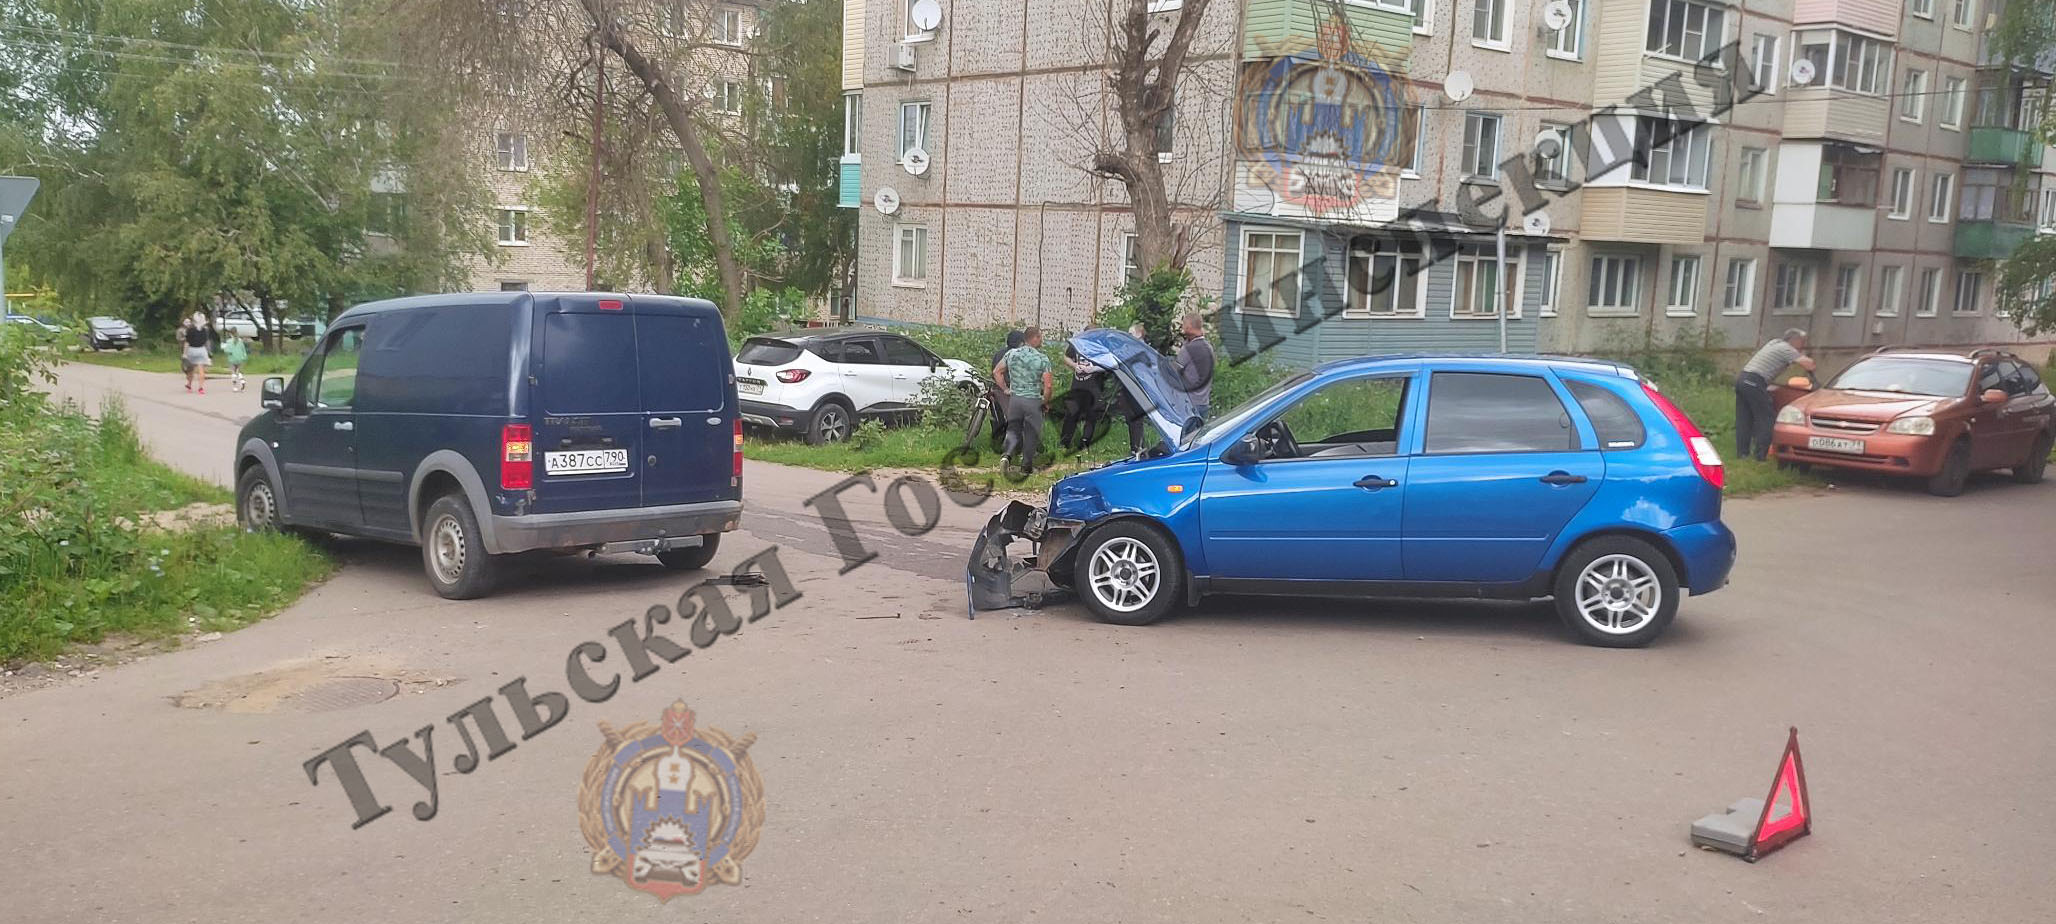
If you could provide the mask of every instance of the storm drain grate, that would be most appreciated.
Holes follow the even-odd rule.
[[[314,713],[332,711],[380,703],[395,696],[399,690],[398,682],[382,678],[345,676],[326,679],[310,685],[285,697],[280,705],[295,711]]]

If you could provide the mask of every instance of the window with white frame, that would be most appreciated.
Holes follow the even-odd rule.
[[[1498,176],[1499,146],[1501,119],[1498,115],[1478,112],[1466,112],[1461,167],[1464,177],[1470,179],[1496,180]]]
[[[1360,239],[1352,245],[1348,274],[1349,291],[1342,316],[1353,318],[1419,318],[1425,316],[1427,287],[1421,247],[1416,242],[1381,239]]]
[[[1927,72],[1921,69],[1909,68],[1903,74],[1899,112],[1900,119],[1919,124],[1924,118],[1927,95]]]
[[[1737,316],[1750,314],[1752,310],[1756,261],[1752,258],[1732,258],[1728,261],[1723,290],[1722,312],[1726,315]]]
[[[1809,314],[1814,310],[1815,270],[1811,265],[1787,262],[1781,262],[1776,265],[1774,274],[1771,309],[1775,314]]]
[[[1836,29],[1813,29],[1798,33],[1798,58],[1812,63],[1817,75],[1814,86],[1823,86],[1876,95],[1888,93],[1891,48],[1889,44],[1857,33]]]
[[[1976,0],[1953,0],[1951,16],[1951,24],[1958,28],[1965,29],[1971,29],[1976,7]]]
[[[1767,150],[1763,148],[1745,147],[1740,149],[1738,157],[1738,170],[1736,200],[1741,202],[1758,203],[1762,202],[1766,174]]]
[[[1156,14],[1176,11],[1182,8],[1183,0],[1148,0],[1147,11],[1151,14]]]
[[[1917,17],[1925,19],[1933,19],[1933,0],[1910,0],[1909,7],[1912,14]]]
[[[2056,187],[2042,189],[2040,196],[2038,227],[2045,231],[2056,230]]]
[[[1557,315],[1557,302],[1559,298],[1562,255],[1560,251],[1552,249],[1544,251],[1542,269],[1539,282],[1541,287],[1538,310],[1538,315],[1544,317],[1553,317]]]
[[[935,31],[919,29],[915,24],[912,10],[920,0],[901,0],[900,9],[904,40],[909,41],[923,41],[931,39],[935,36]]]
[[[528,208],[524,206],[500,207],[497,213],[498,243],[503,246],[526,246],[528,242]]]
[[[1949,221],[1950,208],[1954,187],[1954,174],[1936,172],[1931,178],[1931,188],[1927,220],[1934,223],[1945,223]]]
[[[716,13],[712,40],[716,43],[733,46],[741,45],[744,39],[741,10],[723,7]]]
[[[1126,282],[1135,282],[1142,278],[1140,263],[1139,236],[1133,232],[1126,232],[1123,236],[1122,265],[1122,279]]]
[[[527,171],[530,167],[526,134],[517,132],[498,132],[495,136],[495,156],[498,169],[504,171]]]
[[[1779,37],[1773,34],[1757,33],[1753,38],[1751,62],[1753,87],[1762,93],[1775,93],[1778,84],[1779,58]]]
[[[1934,317],[1938,311],[1941,281],[1939,269],[1930,268],[1922,270],[1920,281],[1920,300],[1915,312],[1917,317]]]
[[[723,80],[718,83],[716,90],[716,102],[718,110],[723,113],[734,115],[742,113],[744,92],[742,83],[737,81]]]
[[[1893,171],[1888,218],[1904,221],[1910,217],[1914,196],[1915,170],[1908,168],[1898,168]]]
[[[1588,314],[1599,316],[1619,316],[1637,314],[1639,309],[1639,283],[1641,272],[1640,258],[1632,256],[1597,255],[1592,258],[1587,301]]]
[[[1844,264],[1837,267],[1835,280],[1832,313],[1837,316],[1853,316],[1860,311],[1860,290],[1861,268],[1855,264]]]
[[[1174,156],[1175,150],[1177,105],[1174,98],[1158,118],[1154,127],[1154,151],[1157,155],[1159,162],[1168,162]]]
[[[1723,40],[1725,20],[1725,13],[1722,7],[1693,0],[1650,0],[1645,48],[1647,52],[1694,61],[1716,59]]]
[[[843,138],[843,154],[847,155],[859,155],[862,135],[862,95],[860,91],[844,93],[844,110],[845,120]]]
[[[1955,298],[1951,313],[1959,315],[1969,315],[1978,313],[1981,303],[1983,276],[1981,272],[1969,270],[1959,270],[1956,277]]]
[[[1571,166],[1570,150],[1571,127],[1564,124],[1544,121],[1541,126],[1545,131],[1554,132],[1557,138],[1553,152],[1546,154],[1540,150],[1535,151],[1533,169],[1535,182],[1539,185],[1560,187],[1568,185]]]
[[[1508,7],[1511,0],[1473,0],[1473,43],[1503,49],[1508,43]]]
[[[1700,256],[1692,255],[1678,255],[1671,259],[1666,314],[1673,316],[1690,316],[1696,314],[1696,296],[1699,285]]]
[[[1948,77],[1943,80],[1942,111],[1938,121],[1941,127],[1950,130],[1960,130],[1965,105],[1966,81],[1959,77]]]
[[[1450,317],[1455,319],[1496,318],[1502,306],[1507,304],[1508,294],[1501,286],[1496,250],[1489,246],[1468,245],[1460,248],[1454,260],[1453,281],[1450,304]],[[1505,265],[1507,276],[1515,280],[1520,278],[1520,260],[1518,254],[1509,254]],[[1517,317],[1519,313],[1517,304],[1509,313],[1509,317]]]
[[[1300,280],[1302,233],[1297,231],[1246,229],[1243,234],[1241,261],[1241,303],[1238,310],[1296,318],[1301,302]]]
[[[1562,29],[1553,31],[1549,35],[1546,47],[1546,53],[1551,56],[1576,60],[1582,57],[1582,41],[1586,15],[1586,0],[1567,0],[1571,14],[1568,24]]]
[[[1881,317],[1895,317],[1899,314],[1903,287],[1904,267],[1897,265],[1887,265],[1881,268],[1879,301],[1876,316]]]
[[[895,226],[895,246],[892,283],[898,286],[925,287],[928,258],[928,229],[923,225],[901,223]]]
[[[1650,116],[1639,116],[1636,120],[1633,163],[1630,174],[1633,180],[1656,185],[1705,190],[1710,156],[1710,132],[1705,124],[1671,120]]]
[[[927,147],[931,105],[929,101],[901,102],[900,109],[898,151],[899,160],[904,161],[908,151],[918,148],[926,151]]]
[[[1424,104],[1407,107],[1403,116],[1404,122],[1400,144],[1406,149],[1399,153],[1402,159],[1399,165],[1403,176],[1418,177],[1420,168],[1425,161],[1426,143],[1426,110]]]

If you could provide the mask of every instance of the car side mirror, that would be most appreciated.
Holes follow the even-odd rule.
[[[1994,388],[1983,391],[1980,396],[1980,401],[1985,404],[2004,404],[2008,399],[2008,394],[2003,390]]]
[[[1239,467],[1253,465],[1261,459],[1261,452],[1257,437],[1253,434],[1247,434],[1231,445],[1223,452],[1221,459],[1224,463]]]
[[[267,409],[282,409],[284,405],[284,398],[285,382],[282,377],[275,376],[264,379],[260,386],[260,406]]]

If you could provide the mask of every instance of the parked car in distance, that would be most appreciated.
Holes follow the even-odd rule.
[[[865,328],[825,328],[784,335],[748,337],[735,356],[734,371],[746,424],[800,433],[813,445],[846,440],[859,418],[894,420],[916,414],[924,383],[934,378],[975,389],[978,378],[971,365],[959,360],[944,360],[903,335]]]
[[[1011,606],[1013,579],[1030,569],[1075,592],[1100,619],[1124,625],[1146,624],[1209,594],[1366,597],[1405,596],[1525,599],[1552,596],[1562,621],[1584,642],[1613,648],[1647,645],[1669,626],[1685,593],[1707,594],[1725,585],[1735,558],[1735,538],[1720,519],[1724,469],[1712,444],[1672,402],[1629,367],[1605,361],[1549,358],[1420,356],[1370,357],[1329,363],[1287,379],[1213,420],[1200,424],[1159,354],[1124,332],[1096,329],[1070,339],[1083,360],[1112,370],[1125,388],[1144,397],[1164,443],[1135,457],[1058,481],[1045,508],[1015,502],[986,526],[968,564],[974,607]],[[1015,537],[1028,540],[1033,551],[1017,562],[1004,549]]]
[[[136,339],[136,332],[128,322],[114,317],[96,316],[87,319],[83,337],[86,347],[94,351],[113,349],[127,349],[133,345]]]
[[[9,312],[4,315],[4,323],[13,328],[32,331],[40,336],[53,336],[63,333],[63,327],[49,321],[23,314]]]
[[[2056,432],[2056,400],[2031,365],[2004,351],[1981,350],[1968,356],[1934,352],[1878,352],[1857,361],[1822,388],[1801,394],[1778,409],[1771,452],[1780,463],[1857,470],[1924,479],[1928,492],[1942,496],[1960,495],[1971,473],[2008,468],[2017,482],[2034,483],[2042,480]]]
[[[224,336],[232,334],[248,340],[261,340],[269,335],[273,322],[261,308],[236,306],[219,310],[214,317],[214,324],[218,332]],[[299,339],[313,336],[317,325],[311,316],[281,319],[277,322],[280,336],[287,339]]]
[[[494,292],[427,296],[368,303],[342,313],[293,378],[268,377],[260,386],[262,412],[241,430],[235,451],[238,518],[245,529],[302,528],[420,545],[429,581],[442,596],[460,599],[488,594],[508,554],[533,550],[646,553],[677,569],[703,568],[715,554],[722,533],[737,528],[741,509],[741,434],[726,338],[717,308],[705,301],[665,296]]]

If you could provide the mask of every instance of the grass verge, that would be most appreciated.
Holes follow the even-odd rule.
[[[93,351],[82,349],[64,352],[64,360],[142,371],[174,373],[181,373],[180,354],[168,348],[136,347],[126,350]],[[289,376],[297,372],[306,355],[305,348],[295,348],[290,340],[283,351],[275,353],[266,352],[253,344],[249,360],[244,367],[244,375],[253,378],[275,375]],[[210,378],[226,378],[230,369],[219,351],[215,351],[210,369]],[[312,341],[297,341],[304,344]]]

